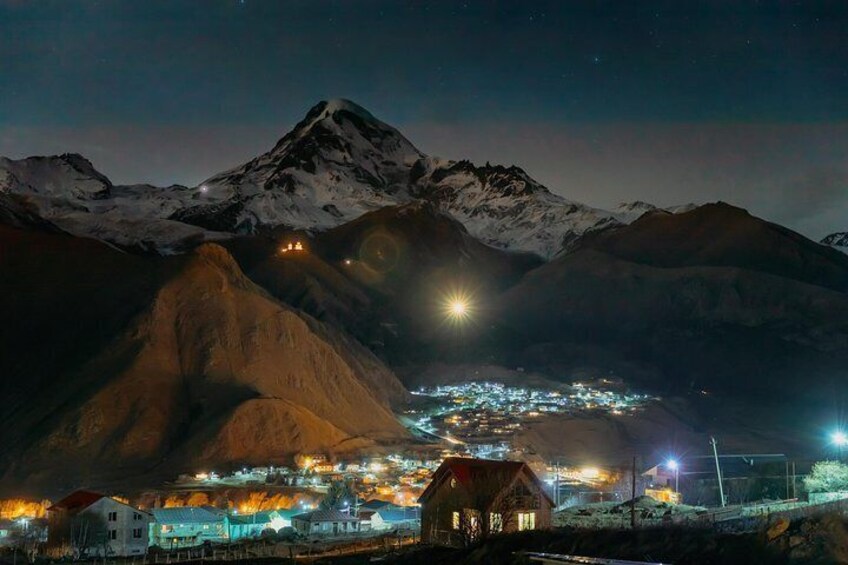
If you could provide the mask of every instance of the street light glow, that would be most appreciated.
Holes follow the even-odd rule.
[[[442,305],[445,316],[454,323],[464,322],[472,316],[473,312],[473,305],[469,294],[459,291],[444,295]]]
[[[834,445],[841,447],[848,445],[848,435],[841,431],[835,431],[831,436],[831,440]]]
[[[451,311],[452,315],[458,317],[462,317],[466,315],[467,310],[467,306],[464,302],[460,301],[454,301],[450,306]]]
[[[666,464],[667,468],[673,471],[678,469],[678,464],[677,460],[673,459],[669,459]]]

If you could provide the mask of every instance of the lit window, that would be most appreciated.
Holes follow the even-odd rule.
[[[503,528],[503,518],[501,513],[490,513],[489,518],[489,528],[491,533],[497,533],[502,532]]]
[[[522,512],[518,514],[518,531],[530,530],[535,529],[535,512]]]
[[[460,529],[460,515],[458,511],[454,511],[452,514],[452,528],[456,530]]]

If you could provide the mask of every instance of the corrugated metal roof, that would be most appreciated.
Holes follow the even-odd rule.
[[[386,522],[401,522],[420,519],[420,508],[416,507],[404,507],[391,505],[392,506],[379,509],[375,512]]]
[[[229,515],[229,521],[234,524],[252,525],[255,524],[259,525],[271,523],[275,511],[261,511],[254,514],[247,514]]]
[[[321,509],[293,516],[291,520],[296,520],[314,522],[328,522],[351,521],[357,521],[358,519],[335,509]]]
[[[210,523],[222,522],[223,516],[213,512],[205,508],[199,507],[174,507],[172,508],[160,508],[151,510],[156,522],[162,524]]]

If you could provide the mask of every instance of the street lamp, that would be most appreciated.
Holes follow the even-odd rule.
[[[675,476],[675,493],[679,492],[679,462],[675,459],[669,459],[666,463],[666,467],[674,472]]]
[[[848,444],[848,434],[840,430],[837,430],[831,434],[831,441],[837,448],[839,452],[839,459],[841,462],[843,454],[843,450]]]

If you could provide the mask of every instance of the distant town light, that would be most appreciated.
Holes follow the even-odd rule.
[[[582,478],[587,479],[595,479],[599,477],[600,473],[599,469],[594,467],[588,467],[581,469],[580,474]]]
[[[200,192],[205,194],[206,193],[208,192],[208,186],[206,185],[201,185],[200,188]]]

